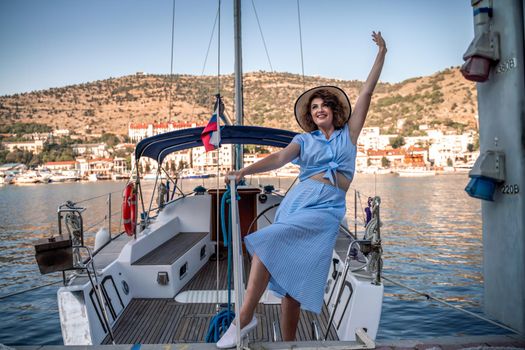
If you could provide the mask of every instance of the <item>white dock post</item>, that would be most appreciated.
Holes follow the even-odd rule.
[[[495,1],[483,0],[472,2],[474,9],[474,32],[479,35],[488,30],[499,34],[499,61],[491,65],[488,80],[477,84],[478,98],[480,150],[482,154],[488,151],[497,151],[505,153],[505,181],[496,187],[493,201],[482,200],[483,258],[484,296],[483,302],[485,314],[518,331],[521,335],[525,335],[525,234],[525,203],[522,198],[525,185],[525,151],[524,120],[525,100],[524,31],[525,3],[521,0],[507,0]]]

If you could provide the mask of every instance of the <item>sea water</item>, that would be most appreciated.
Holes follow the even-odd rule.
[[[356,227],[359,235],[363,234],[364,212],[368,196],[381,196],[381,210],[384,270],[384,276],[409,287],[442,299],[449,303],[481,315],[483,294],[481,212],[480,201],[469,197],[464,191],[468,178],[467,174],[433,176],[422,178],[403,178],[392,175],[369,175],[357,174],[347,196],[347,212],[348,224],[352,230]],[[35,262],[33,245],[36,240],[57,233],[57,206],[69,199],[87,208],[84,217],[88,243],[92,243],[94,233],[101,227],[109,227],[107,203],[111,201],[111,227],[113,234],[122,230],[119,212],[124,182],[100,181],[93,183],[66,183],[0,187],[0,298],[9,294],[61,280],[61,273],[41,275]],[[403,339],[445,336],[503,334],[507,332],[489,323],[443,305],[411,291],[385,281],[385,292],[382,313],[377,340]],[[56,297],[57,284],[0,299],[0,343],[12,345],[62,344]],[[293,182],[292,178],[254,178],[248,179],[254,186],[272,184],[277,188],[285,188]],[[185,180],[180,185],[185,193],[200,185],[209,188],[216,187],[217,178]],[[145,192],[151,192],[154,182],[144,182]]]

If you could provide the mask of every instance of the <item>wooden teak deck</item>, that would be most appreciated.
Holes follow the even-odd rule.
[[[212,318],[216,313],[216,303],[180,303],[171,298],[169,299],[133,299],[126,308],[113,328],[116,344],[163,344],[204,342]],[[250,342],[262,342],[281,341],[279,329],[280,304],[260,304],[256,307],[256,316],[258,320],[257,328],[250,335]],[[300,319],[296,337],[298,341],[306,341],[315,340],[313,323],[317,325],[318,333],[321,338],[326,331],[328,320],[328,313],[325,306],[319,315],[306,311],[301,311]],[[182,291],[199,290],[215,290],[217,286],[216,261],[209,261],[188,284]],[[227,280],[226,276],[227,258],[220,262],[219,289],[226,289]],[[332,326],[327,340],[338,340],[335,330]],[[108,335],[103,343],[110,344],[111,340]],[[246,258],[245,269],[247,272],[250,264]]]

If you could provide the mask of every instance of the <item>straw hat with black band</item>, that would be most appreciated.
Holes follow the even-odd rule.
[[[346,123],[348,121],[351,115],[351,105],[348,97],[345,92],[341,89],[335,86],[319,86],[314,88],[313,88],[306,91],[300,95],[295,104],[294,111],[296,119],[301,128],[307,132],[315,130],[308,126],[308,124],[305,119],[310,113],[310,105],[309,107],[310,98],[317,92],[324,90],[332,94],[337,98],[341,105],[343,110],[343,115],[346,116]]]

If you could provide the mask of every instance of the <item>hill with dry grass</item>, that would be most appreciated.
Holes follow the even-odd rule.
[[[16,122],[45,124],[57,129],[69,129],[78,134],[106,133],[127,134],[128,123],[172,121],[205,123],[210,116],[217,87],[217,78],[212,76],[170,75],[137,74],[127,76],[45,90],[0,97],[0,126]],[[404,135],[416,135],[420,133],[418,126],[423,124],[449,131],[475,129],[477,109],[475,84],[463,79],[457,68],[449,68],[430,76],[413,78],[396,84],[378,83],[373,99],[366,126],[379,126],[384,133],[400,132]],[[306,88],[321,85],[337,85],[345,90],[354,104],[363,82],[332,79],[308,76],[303,80],[301,75],[284,73],[253,72],[244,75],[245,124],[284,128],[299,131],[293,115],[293,107],[296,97]],[[221,77],[221,90],[226,106],[226,113],[234,118],[233,79],[232,75]]]

